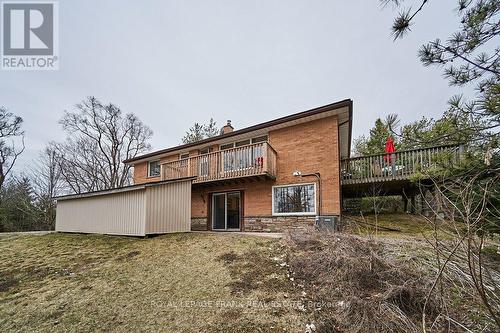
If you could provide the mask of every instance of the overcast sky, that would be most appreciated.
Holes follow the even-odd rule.
[[[411,34],[403,40],[393,42],[389,29],[396,13],[390,8],[381,9],[378,0],[284,0],[170,1],[68,0],[60,2],[60,67],[58,71],[0,72],[0,104],[24,118],[27,148],[16,168],[17,173],[22,172],[48,141],[65,138],[58,122],[64,112],[89,95],[119,105],[124,112],[133,112],[155,132],[152,141],[154,150],[179,144],[184,132],[195,121],[204,122],[213,117],[221,127],[228,118],[236,129],[348,98],[354,101],[354,137],[367,132],[376,118],[397,112],[406,122],[425,116],[439,117],[445,109],[448,98],[459,91],[448,86],[439,69],[423,67],[417,57],[418,46],[437,37],[446,38],[458,26],[453,12],[456,0],[432,1],[418,18]]]

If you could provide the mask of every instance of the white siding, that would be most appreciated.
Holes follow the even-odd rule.
[[[145,190],[135,190],[126,192],[64,200],[58,201],[56,215],[56,231],[111,234],[130,235],[140,236],[145,235]]]
[[[165,186],[156,186],[148,187],[146,193],[147,200],[146,221],[146,234],[158,233],[181,232],[190,231],[191,219],[191,182],[176,182]]]
[[[141,236],[152,233],[184,232],[190,230],[191,199],[191,180],[148,185],[118,192],[114,191],[62,198],[58,200],[56,216],[56,231]]]

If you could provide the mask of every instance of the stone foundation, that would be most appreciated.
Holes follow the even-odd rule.
[[[255,232],[283,232],[287,230],[300,229],[313,229],[315,224],[315,216],[245,216],[243,219],[244,231]],[[205,217],[193,217],[191,220],[191,231],[208,231],[208,219]]]
[[[207,218],[205,217],[192,217],[191,220],[191,230],[194,231],[204,231],[208,230],[208,225]]]
[[[315,216],[250,216],[244,218],[244,231],[261,232],[282,232],[287,230],[300,229],[313,229],[315,222]]]

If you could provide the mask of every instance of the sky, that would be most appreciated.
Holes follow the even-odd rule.
[[[393,41],[390,28],[397,11],[390,7],[382,8],[378,0],[197,0],[126,1],[118,0],[60,0],[59,5],[59,36],[60,62],[58,71],[0,71],[0,105],[24,119],[26,149],[15,168],[16,174],[25,171],[49,141],[63,141],[65,134],[58,123],[65,110],[74,110],[74,106],[87,96],[95,96],[105,103],[113,102],[126,113],[134,113],[155,132],[151,141],[154,150],[178,145],[186,130],[195,122],[206,122],[213,117],[221,127],[228,118],[237,129],[348,98],[353,100],[353,138],[366,133],[377,118],[396,112],[406,123],[423,117],[438,117],[445,111],[448,98],[459,92],[455,87],[449,87],[439,68],[426,68],[418,61],[417,52],[421,44],[439,37],[444,39],[458,28],[454,0],[432,1],[417,19],[411,33],[404,40]]]

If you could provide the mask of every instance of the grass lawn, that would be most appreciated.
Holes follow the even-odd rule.
[[[286,270],[277,265],[275,259],[283,253],[279,240],[237,235],[197,234],[193,233],[164,235],[152,238],[141,238],[53,233],[45,235],[18,235],[0,236],[0,331],[149,331],[190,332],[237,332],[272,331],[303,332],[307,322],[302,312],[295,306],[280,307],[275,305],[298,300],[298,292],[286,275]]]
[[[379,214],[376,219],[375,214],[369,214],[362,216],[348,216],[347,218],[350,223],[348,232],[362,236],[375,235],[388,238],[419,239],[431,238],[434,232],[432,224],[422,216],[411,214],[402,214],[389,213],[385,214]],[[451,238],[450,233],[454,233],[450,225],[440,225],[438,232],[440,237],[444,239]],[[381,228],[376,231],[376,225]],[[395,229],[389,230],[385,228]]]

